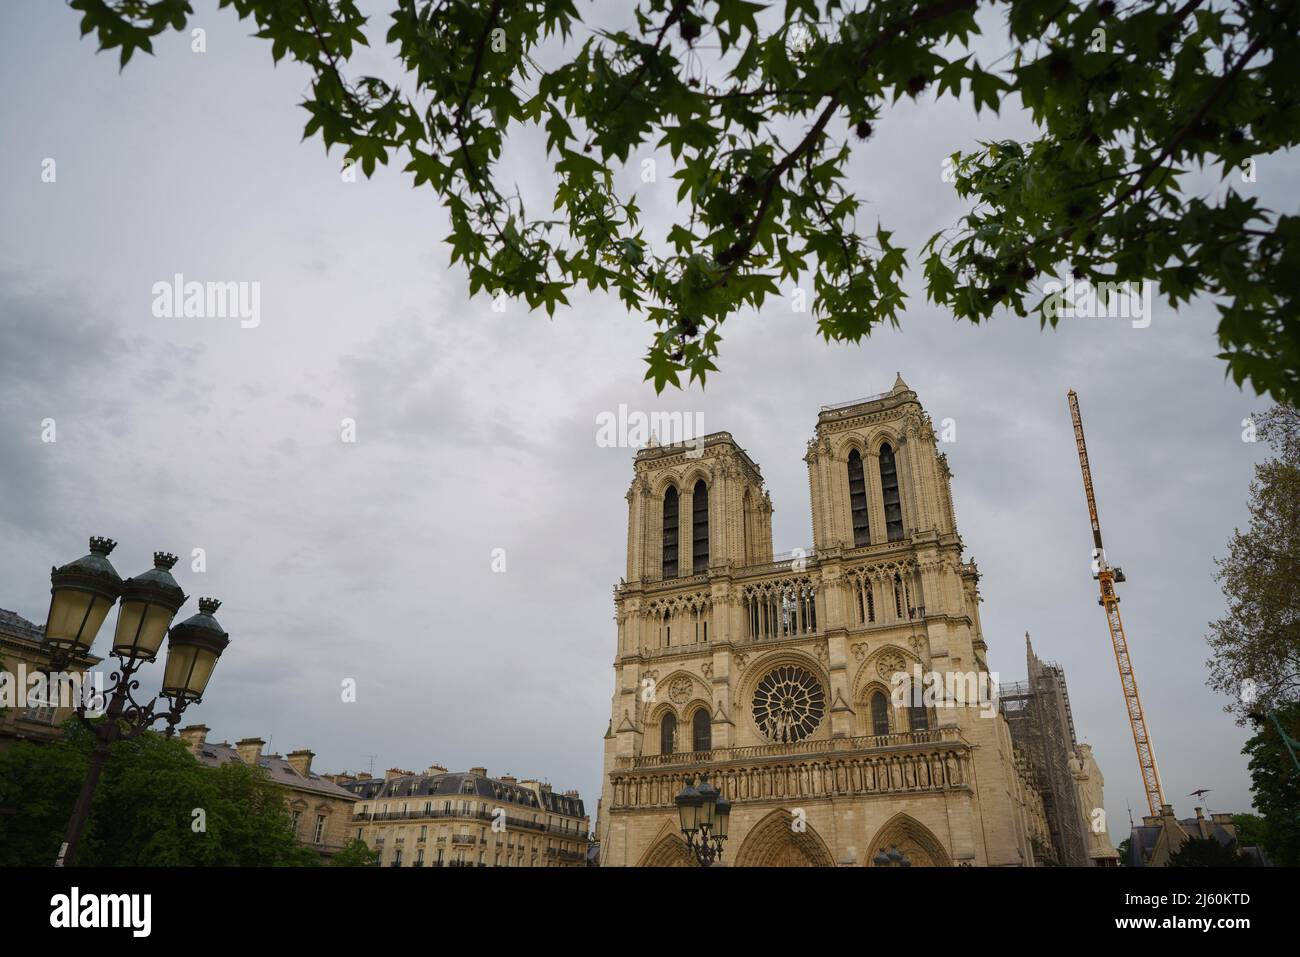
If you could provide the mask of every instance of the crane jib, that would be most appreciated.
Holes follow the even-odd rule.
[[[1159,815],[1164,802],[1163,793],[1150,736],[1139,696],[1136,676],[1130,658],[1128,645],[1118,607],[1119,599],[1114,590],[1115,580],[1123,581],[1123,576],[1105,563],[1097,509],[1080,412],[1076,393],[1070,389],[1068,397],[1096,552],[1095,557],[1100,564],[1095,566],[1101,594],[1100,603],[1105,611],[1136,752],[1151,815]]]

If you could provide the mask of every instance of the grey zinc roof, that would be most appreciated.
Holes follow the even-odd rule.
[[[38,626],[12,611],[0,608],[0,634],[12,637],[25,639],[40,643],[44,637],[44,625]]]
[[[312,791],[323,795],[344,798],[351,800],[357,798],[354,793],[327,780],[312,772],[306,777],[300,774],[282,756],[263,754],[258,765],[266,770],[273,781],[289,787]],[[225,743],[204,743],[196,755],[202,763],[215,767],[234,761],[243,762],[236,749]]]
[[[445,772],[437,774],[416,774],[396,776],[388,780],[374,779],[359,781],[347,786],[351,793],[365,800],[378,798],[475,796],[532,808],[542,808],[556,813],[579,817],[586,816],[582,800],[550,792],[543,792],[541,804],[532,789],[493,778],[465,772]]]
[[[1145,826],[1137,826],[1132,829],[1130,839],[1128,867],[1144,867],[1155,846],[1161,832],[1161,827]]]
[[[1127,865],[1131,867],[1142,867],[1146,866],[1161,834],[1163,827],[1142,825],[1133,827],[1131,831]],[[1223,826],[1207,820],[1189,819],[1178,819],[1178,824],[1189,837],[1197,837],[1201,834],[1200,825],[1206,823],[1208,834],[1225,847],[1233,846],[1237,842]],[[1243,852],[1257,860],[1263,859],[1256,847],[1238,847]]]

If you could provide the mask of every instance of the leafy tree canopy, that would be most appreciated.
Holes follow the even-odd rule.
[[[859,215],[864,200],[845,175],[852,151],[870,148],[874,125],[897,100],[963,96],[977,113],[1015,102],[1030,112],[1039,136],[1028,142],[986,142],[952,156],[951,179],[971,211],[919,250],[928,298],[974,324],[1007,311],[1057,324],[1045,281],[1070,276],[1093,283],[1154,280],[1171,307],[1208,294],[1218,307],[1221,354],[1234,381],[1293,404],[1300,398],[1299,217],[1267,210],[1235,188],[1213,201],[1185,193],[1180,183],[1192,168],[1209,167],[1229,179],[1296,142],[1300,19],[1296,0],[1012,0],[887,0],[851,5],[838,0],[638,0],[625,27],[603,25],[599,6],[584,17],[572,0],[395,0],[386,36],[400,75],[387,80],[351,69],[368,23],[353,0],[219,0],[253,22],[276,61],[289,57],[312,70],[305,134],[339,146],[367,175],[396,156],[416,185],[435,189],[449,216],[451,259],[467,269],[470,290],[509,295],[551,314],[573,288],[611,291],[654,324],[646,376],[658,390],[714,372],[724,319],[810,280],[812,311],[826,339],[857,341],[883,323],[898,324],[908,255],[886,224]],[[103,49],[118,49],[123,66],[164,30],[185,30],[193,11],[186,0],[70,0]],[[551,211],[530,216],[501,157],[510,133],[540,126],[556,181]],[[677,219],[665,232],[647,234],[636,195],[616,173],[656,150],[667,150],[675,167]],[[971,42],[995,22],[1006,37],[1006,54],[981,64]]]
[[[1233,823],[1237,833],[1238,844],[1243,847],[1256,847],[1264,845],[1265,825],[1264,819],[1256,814],[1241,813],[1233,815]]]
[[[377,863],[378,859],[377,852],[369,848],[364,841],[353,839],[349,844],[334,854],[329,861],[330,866],[353,867],[371,866]]]
[[[315,852],[298,844],[293,836],[283,790],[261,771],[233,761],[216,769],[199,764],[181,742],[150,731],[133,740],[115,742],[99,783],[78,858],[78,864],[132,866],[306,866],[318,863]],[[55,862],[69,818],[84,777],[93,740],[75,721],[69,721],[64,738],[46,745],[20,741],[0,753],[0,866],[48,866]]]
[[[1129,851],[1132,837],[1128,837],[1119,843],[1116,849],[1119,855],[1119,866],[1129,866]]]
[[[1257,713],[1253,717],[1255,733],[1246,743],[1243,753],[1249,756],[1249,770],[1251,775],[1254,806],[1263,820],[1262,826],[1250,836],[1260,840],[1274,865],[1291,867],[1300,866],[1300,773],[1271,716]],[[1300,740],[1300,704],[1292,704],[1276,710],[1276,719],[1292,740]]]
[[[1252,866],[1251,860],[1238,851],[1235,846],[1225,846],[1214,838],[1189,837],[1169,859],[1168,867],[1229,867]]]
[[[1258,438],[1268,443],[1276,454],[1255,467],[1255,478],[1250,487],[1250,528],[1246,531],[1234,530],[1227,557],[1218,561],[1217,579],[1228,604],[1224,617],[1210,624],[1210,686],[1231,697],[1227,708],[1243,719],[1252,711],[1268,709],[1300,700],[1300,411],[1280,405],[1253,419]]]

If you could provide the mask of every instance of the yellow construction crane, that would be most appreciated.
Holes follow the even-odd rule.
[[[1105,610],[1149,808],[1150,815],[1157,816],[1164,801],[1162,787],[1130,657],[1118,605],[1120,600],[1115,591],[1114,584],[1126,581],[1122,569],[1108,565],[1104,551],[1077,395],[1070,389],[1068,396],[1094,541],[1093,564],[1094,578],[1100,583],[1099,603]]]

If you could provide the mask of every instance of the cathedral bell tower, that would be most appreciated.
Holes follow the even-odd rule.
[[[759,469],[728,433],[718,432],[683,443],[643,448],[636,456],[634,480],[627,494],[629,508],[627,582],[655,582],[707,574],[710,568],[747,565],[772,560],[771,506]]]
[[[975,564],[963,558],[949,491],[950,473],[917,396],[900,377],[888,393],[820,409],[807,452],[814,552],[773,555],[771,502],[758,467],[726,432],[683,444],[645,447],[636,455],[629,501],[626,575],[614,592],[618,641],[599,821],[602,863],[612,865],[690,864],[680,833],[673,799],[687,782],[705,773],[733,805],[727,861],[748,865],[868,866],[895,845],[918,865],[1023,863],[1029,846],[1009,801],[1016,779],[1005,718],[973,697],[936,699],[921,694],[922,671],[977,683],[985,668]]]

